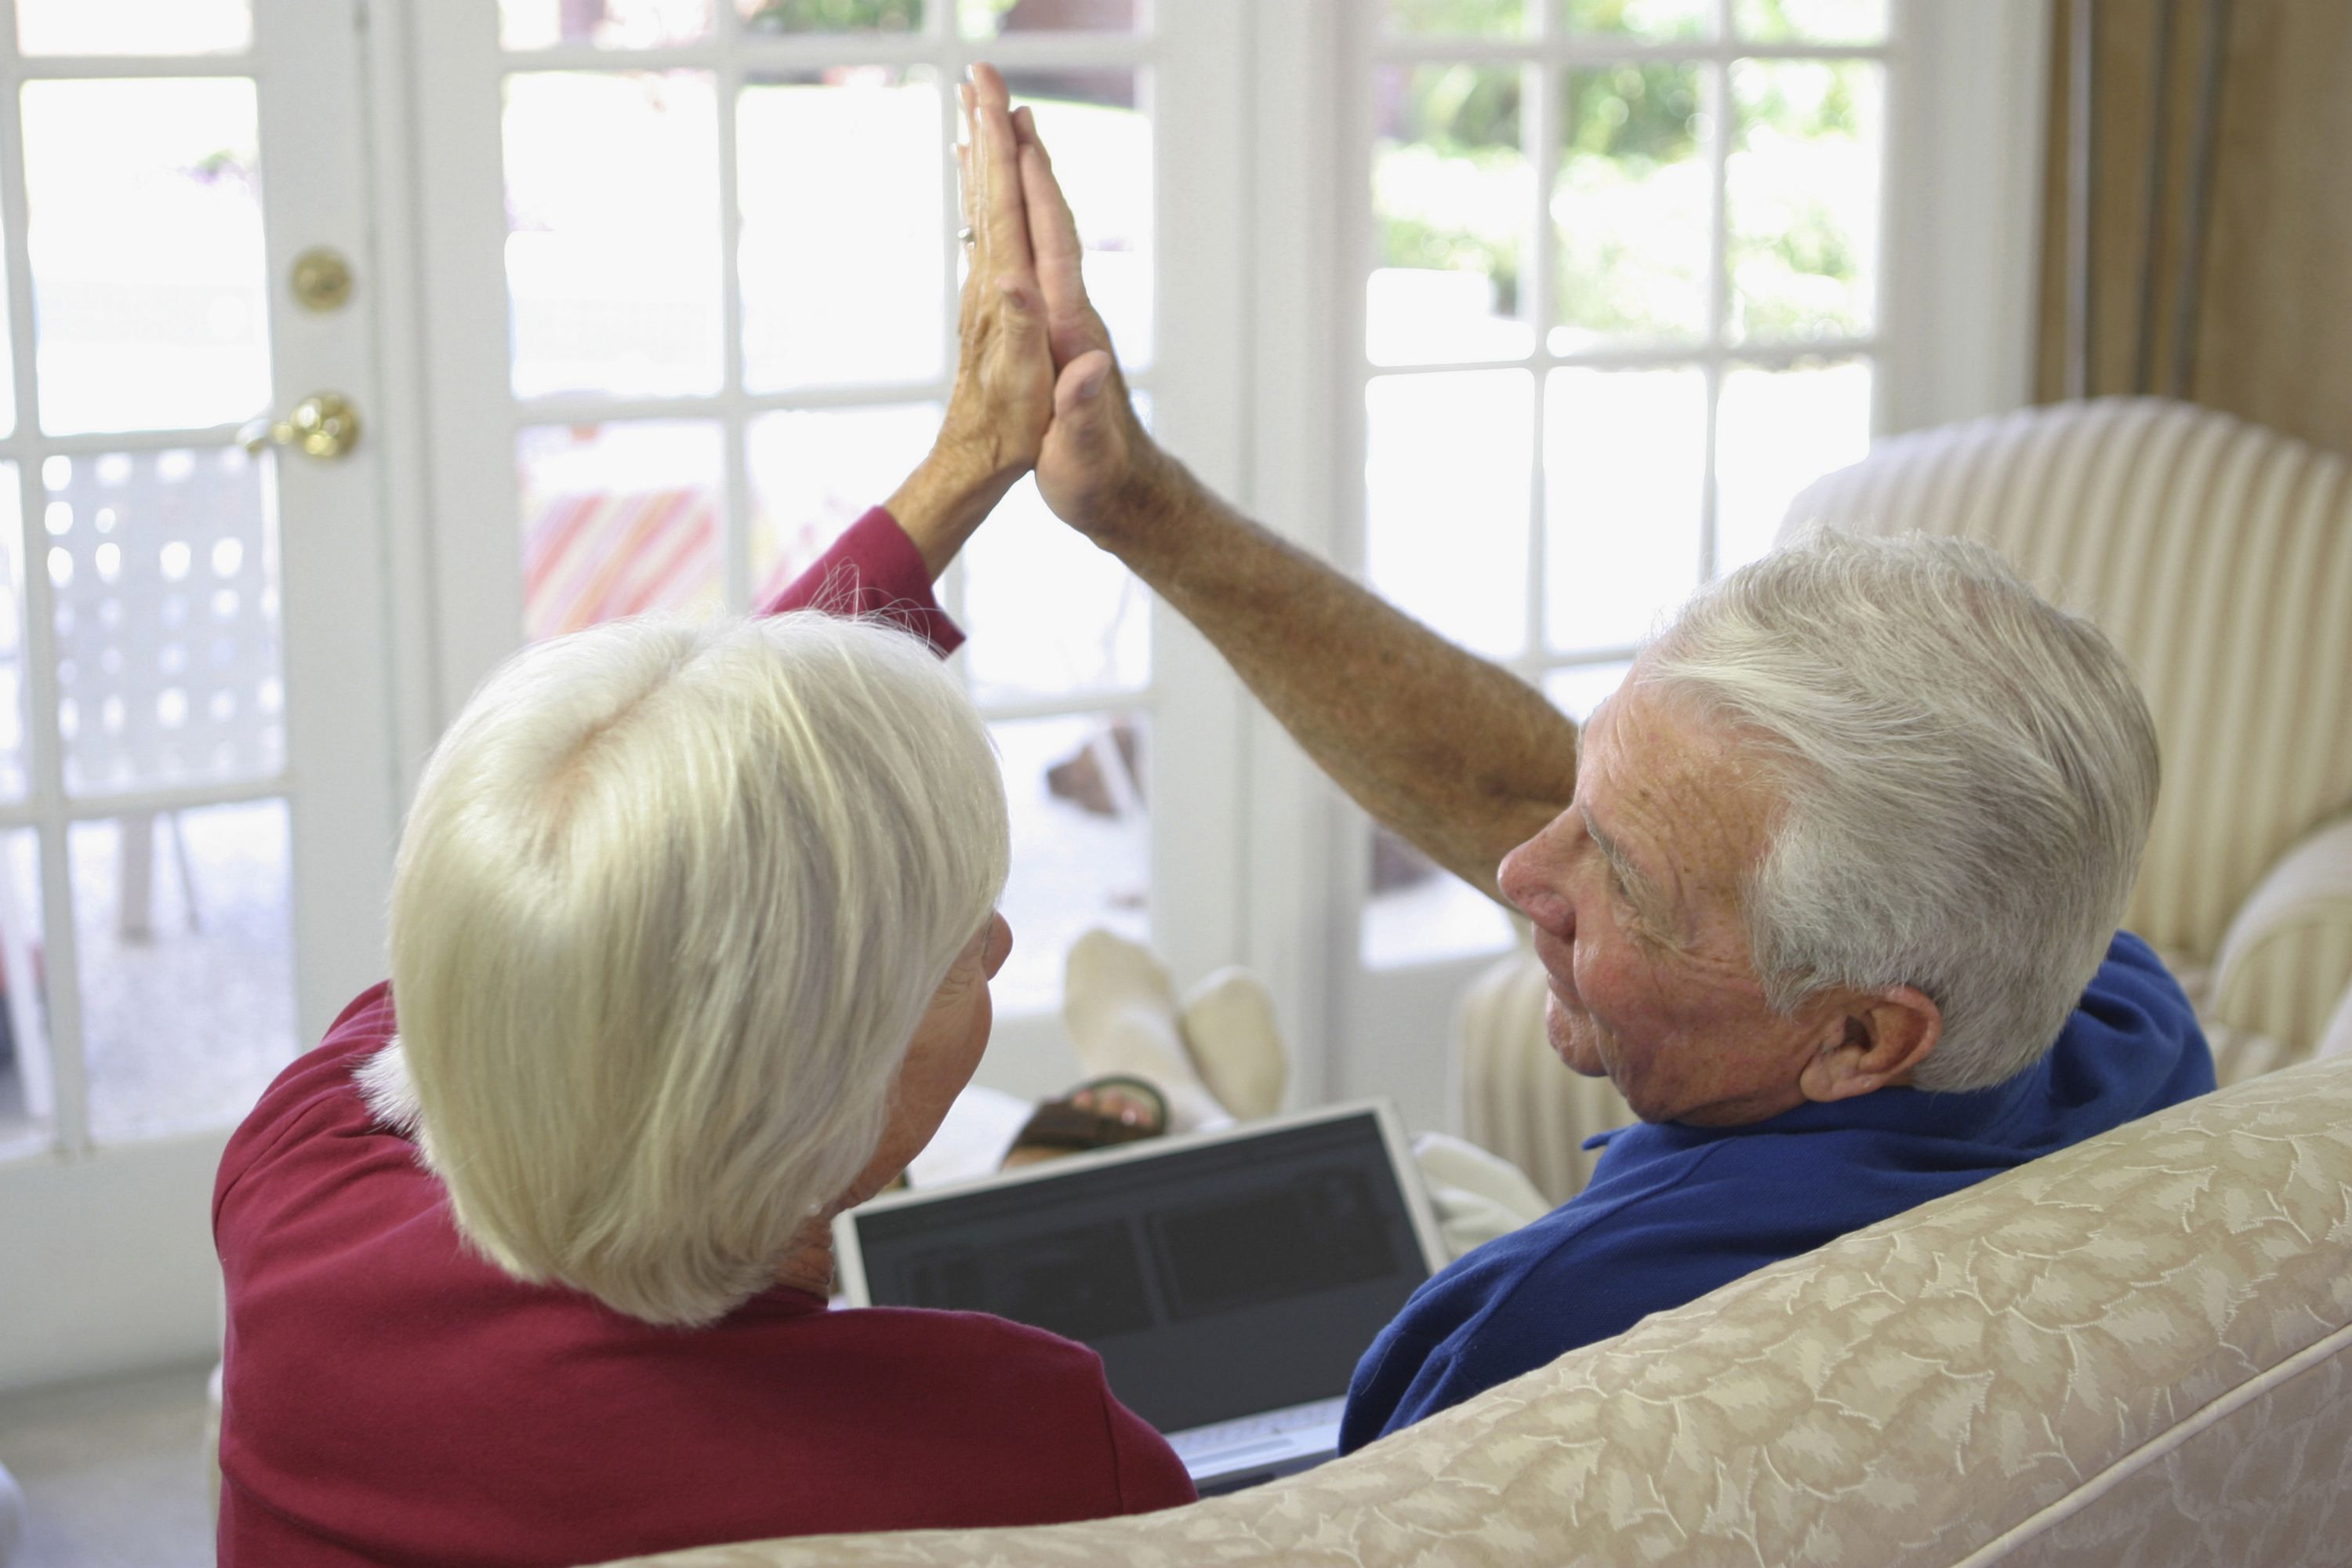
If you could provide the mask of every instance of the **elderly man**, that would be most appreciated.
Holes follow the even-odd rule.
[[[1081,290],[1076,232],[1034,135],[1022,153],[1030,232],[1058,375],[1055,414],[1036,469],[1045,497],[1060,517],[1125,563],[1202,631],[1318,763],[1366,808],[1451,870],[1524,913],[1550,982],[1547,1032],[1569,1068],[1612,1079],[1643,1121],[1612,1139],[1590,1188],[1549,1215],[1472,1253],[1429,1282],[1369,1351],[1355,1374],[1341,1443],[1349,1449],[1755,1269],[2214,1087],[2212,1060],[2184,995],[2143,942],[2117,931],[2158,792],[2158,752],[2147,709],[2116,651],[2095,627],[2042,602],[1989,551],[1953,541],[1809,540],[1705,590],[1640,658],[1623,688],[1579,731],[1516,678],[1458,649],[1235,512],[1152,444],[1133,417],[1103,330]]]

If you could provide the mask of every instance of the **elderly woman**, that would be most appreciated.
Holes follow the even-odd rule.
[[[532,647],[491,678],[447,731],[422,779],[400,849],[392,902],[392,984],[363,994],[267,1092],[226,1152],[214,1207],[228,1312],[219,1539],[222,1563],[567,1563],[776,1533],[1049,1521],[1176,1505],[1193,1490],[1166,1443],[1111,1397],[1094,1353],[1048,1334],[975,1314],[827,1310],[827,1217],[887,1184],[924,1144],[978,1062],[992,1024],[988,986],[1012,940],[994,906],[1008,868],[1006,809],[985,729],[938,658],[955,640],[928,584],[1034,455],[1051,414],[1053,376],[1020,208],[1013,124],[1001,79],[982,69],[966,174],[975,239],[958,380],[940,438],[921,468],[778,601],[766,619],[709,626],[621,624]]]

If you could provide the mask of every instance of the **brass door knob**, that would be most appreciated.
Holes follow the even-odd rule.
[[[316,459],[334,459],[348,454],[359,441],[362,426],[356,407],[341,394],[321,391],[298,402],[286,418],[274,422],[263,419],[247,426],[240,434],[247,451],[258,454],[269,446],[291,447]]]

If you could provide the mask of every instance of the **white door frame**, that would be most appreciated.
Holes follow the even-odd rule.
[[[257,79],[273,379],[278,414],[310,391],[338,390],[356,402],[367,427],[356,452],[333,465],[285,457],[278,471],[288,764],[282,783],[249,793],[289,797],[297,1047],[314,1042],[338,1010],[382,973],[382,891],[388,877],[396,812],[382,509],[387,432],[401,417],[378,401],[373,207],[363,140],[362,47],[366,0],[256,0],[253,54],[218,70]],[[9,1237],[0,1287],[0,1390],[205,1355],[217,1342],[217,1273],[209,1227],[212,1179],[228,1129],[114,1146],[91,1146],[79,1049],[79,980],[65,933],[73,922],[64,864],[67,822],[107,814],[105,802],[63,799],[54,732],[48,596],[37,552],[27,552],[26,620],[32,727],[37,736],[36,793],[47,889],[43,913],[60,1145],[54,1152],[0,1165],[0,1234]],[[351,258],[358,283],[350,305],[320,316],[300,310],[283,284],[295,253],[324,243]],[[11,327],[22,353],[32,344],[32,301],[24,269],[22,151],[13,102],[0,153],[11,198]],[[71,61],[63,73],[91,77],[175,75],[168,60]],[[37,416],[21,374],[19,420]],[[14,5],[0,0],[0,26],[14,32]]]

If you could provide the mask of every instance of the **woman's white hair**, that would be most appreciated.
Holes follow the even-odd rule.
[[[2158,788],[2158,754],[2152,718],[2123,658],[2096,626],[2044,601],[1989,547],[1952,538],[1860,539],[1818,531],[1704,589],[1637,664],[1637,681],[1695,701],[1753,743],[1779,795],[1769,848],[1749,879],[1745,904],[1756,965],[1772,1005],[1785,1013],[1822,987],[1915,985],[1940,1006],[1943,1037],[1914,1077],[1920,1089],[1952,1091],[1993,1086],[2032,1065],[2052,1046],[2107,948],[2136,879]]]
[[[1007,809],[989,736],[959,685],[919,640],[883,625],[802,613],[710,626],[617,622],[527,648],[488,679],[442,739],[426,768],[402,838],[390,912],[393,981],[404,1057],[371,1076],[382,1106],[405,1066],[425,1163],[446,1184],[461,1234],[513,1277],[572,1286],[641,1321],[686,1326],[711,1321],[769,1285],[808,1220],[849,1186],[879,1144],[895,1073],[937,986],[990,915],[1008,873]]]

